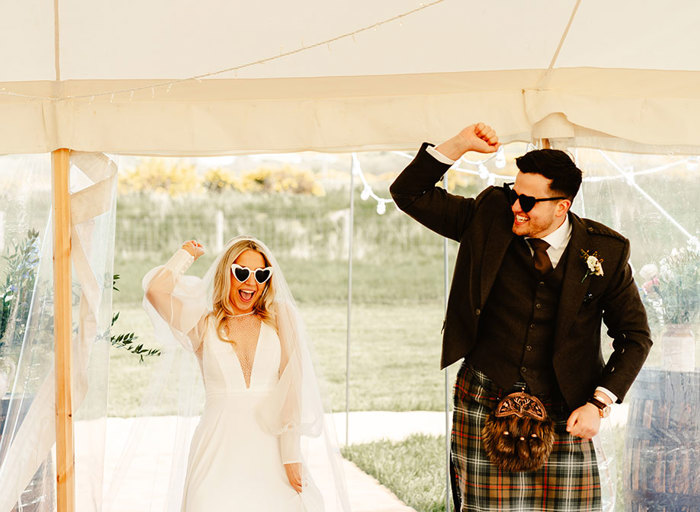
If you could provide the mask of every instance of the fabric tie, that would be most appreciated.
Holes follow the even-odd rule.
[[[541,275],[545,275],[553,269],[550,259],[546,251],[550,244],[543,240],[535,238],[530,238],[528,241],[533,250],[533,255],[534,267]]]

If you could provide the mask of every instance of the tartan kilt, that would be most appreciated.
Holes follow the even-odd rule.
[[[539,470],[530,472],[515,472],[503,471],[490,462],[482,446],[481,431],[487,416],[503,396],[515,390],[501,390],[483,373],[468,367],[465,362],[460,370],[455,384],[454,397],[454,410],[451,443],[451,456],[455,506],[456,510],[475,512],[492,510],[526,512],[575,511],[588,512],[601,510],[600,482],[593,442],[571,436],[566,431],[567,414],[561,407],[553,413],[551,401],[543,400],[548,412],[554,421],[555,439],[551,455],[546,463]]]

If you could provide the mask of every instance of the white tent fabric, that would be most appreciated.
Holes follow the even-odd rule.
[[[116,206],[116,164],[105,155],[74,152],[71,156],[71,256],[75,275],[73,300],[75,337],[73,343],[72,392],[73,416],[79,429],[81,446],[75,459],[77,471],[76,478],[82,490],[80,505],[92,507],[101,502],[106,400],[106,381],[108,366],[107,336],[111,319],[112,262]],[[56,379],[53,364],[53,324],[40,326],[53,314],[51,231],[47,228],[39,265],[38,284],[32,292],[32,308],[27,321],[27,328],[15,366],[17,370],[11,373],[11,392],[8,397],[13,404],[26,403],[26,411],[14,405],[0,423],[0,511],[10,511],[19,500],[40,466],[51,456],[52,447],[56,442]],[[53,510],[53,489],[39,491],[42,503],[37,510]],[[11,180],[3,186],[5,193],[14,185]],[[41,190],[28,185],[31,192]],[[35,177],[27,172],[24,177]]]
[[[661,2],[582,0],[480,2],[461,0],[304,0],[299,2],[135,1],[28,0],[0,5],[0,119],[0,153],[44,152],[63,147],[86,151],[140,154],[186,155],[311,150],[327,151],[411,148],[426,138],[442,139],[472,120],[481,119],[494,125],[505,141],[573,137],[603,146],[645,151],[652,145],[696,153],[700,144],[700,34],[696,29],[700,6],[688,0]]]

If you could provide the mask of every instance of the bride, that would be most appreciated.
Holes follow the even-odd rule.
[[[302,448],[302,436],[326,436],[320,395],[307,347],[307,335],[281,271],[269,250],[262,242],[246,236],[231,240],[202,279],[184,275],[189,266],[205,252],[197,241],[186,241],[165,266],[154,269],[144,278],[145,306],[159,333],[174,337],[196,356],[202,373],[206,394],[204,411],[191,442],[182,507],[183,512],[199,512],[218,510],[295,512],[324,510],[324,500],[305,461],[310,456]],[[336,503],[346,510],[346,500],[334,453],[330,453]]]

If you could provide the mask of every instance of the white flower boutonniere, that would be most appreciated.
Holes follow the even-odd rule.
[[[592,254],[585,250],[581,250],[581,255],[585,262],[586,266],[586,273],[583,278],[581,282],[582,282],[590,275],[599,276],[603,276],[604,274],[602,266],[603,258],[599,257],[597,252],[593,252]]]

